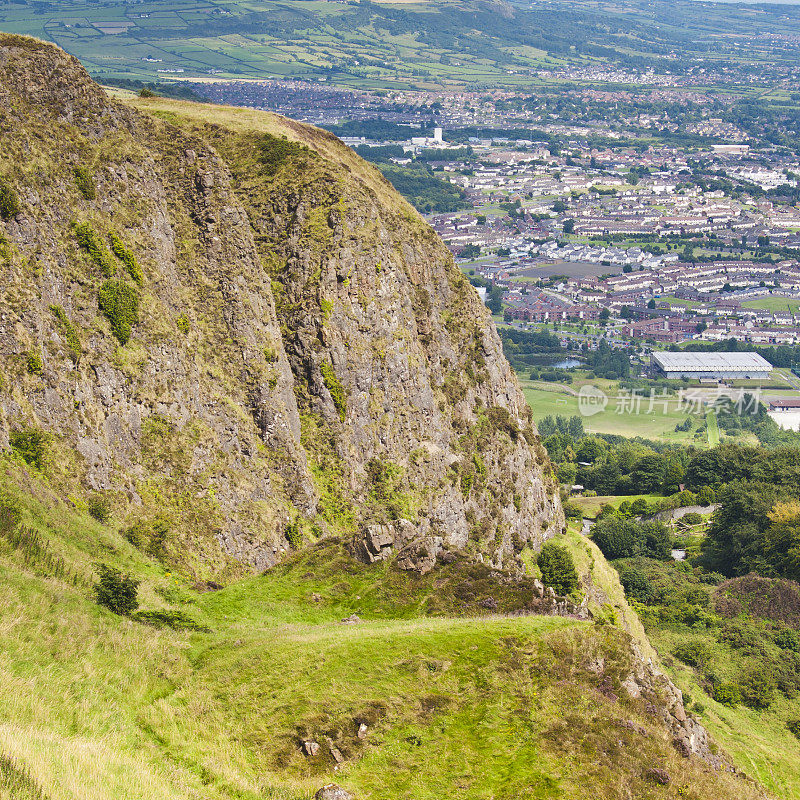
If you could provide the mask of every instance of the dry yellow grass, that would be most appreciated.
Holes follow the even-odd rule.
[[[231,106],[206,104],[158,97],[152,98],[142,98],[130,94],[124,95],[117,94],[118,99],[143,112],[156,115],[180,125],[197,126],[214,125],[226,128],[236,133],[265,134],[277,137],[283,137],[311,148],[339,171],[344,171],[370,189],[390,208],[423,223],[416,210],[402,198],[376,168],[370,165],[332,134],[314,126],[301,123],[275,113]]]

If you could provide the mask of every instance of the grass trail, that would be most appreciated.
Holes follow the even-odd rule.
[[[716,413],[714,410],[709,410],[706,414],[707,432],[709,447],[716,447],[720,442],[720,433]]]

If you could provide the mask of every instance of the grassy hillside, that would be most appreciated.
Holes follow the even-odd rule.
[[[9,456],[0,462],[4,508],[15,507],[22,515],[16,538],[6,524],[0,537],[0,798],[115,800],[306,798],[332,779],[362,798],[748,798],[762,795],[733,775],[717,775],[695,759],[680,758],[644,700],[631,700],[619,687],[632,662],[627,637],[619,628],[555,617],[450,616],[450,602],[462,602],[469,576],[461,574],[462,600],[447,590],[447,575],[427,576],[427,586],[378,566],[371,568],[349,561],[332,541],[297,557],[276,571],[218,590],[190,583],[145,557],[116,532],[54,496],[46,481]],[[180,632],[117,616],[93,603],[91,586],[97,561],[128,570],[139,579],[142,608],[183,613],[206,629]],[[573,540],[571,546],[583,548],[598,581],[610,579],[610,568],[590,545]],[[436,616],[424,613],[424,596],[433,596],[442,584],[442,607]],[[655,784],[647,771],[656,764],[672,777],[669,788]],[[304,755],[301,743],[314,740],[321,745],[315,756]],[[339,622],[355,610],[364,621],[348,625]]]

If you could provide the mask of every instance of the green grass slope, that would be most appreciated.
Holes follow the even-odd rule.
[[[347,787],[358,798],[624,798],[756,798],[760,789],[731,774],[717,774],[698,760],[680,757],[644,699],[633,701],[618,687],[632,666],[628,635],[618,627],[555,617],[511,616],[472,609],[472,616],[451,616],[470,609],[466,589],[487,590],[486,577],[456,570],[411,578],[381,566],[368,568],[349,561],[335,542],[322,543],[271,572],[216,591],[189,582],[134,549],[110,524],[102,525],[52,493],[46,480],[12,457],[0,458],[1,504],[21,511],[21,526],[12,528],[6,518],[0,537],[0,757],[0,797],[46,800],[207,800],[271,798],[305,799],[330,780]],[[207,630],[163,630],[112,614],[93,602],[91,589],[98,561],[124,569],[139,579],[141,608],[180,611]],[[655,784],[647,771],[658,765],[670,774],[670,786]],[[596,582],[610,567],[589,547]],[[310,758],[302,752],[302,741],[317,741],[321,749]],[[364,621],[342,625],[341,618],[354,610]],[[501,587],[495,590],[500,603],[512,603]]]

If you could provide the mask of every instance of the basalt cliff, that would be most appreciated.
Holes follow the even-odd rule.
[[[50,475],[81,504],[101,495],[117,517],[165,529],[164,557],[208,580],[272,566],[286,553],[333,533],[351,540],[353,551],[364,559],[391,558],[405,568],[427,571],[446,553],[456,551],[511,571],[519,550],[561,530],[563,522],[551,469],[489,315],[442,243],[382,177],[330,134],[275,115],[189,105],[143,113],[109,98],[74,59],[49,45],[7,35],[0,38],[0,173],[6,205],[0,224],[0,370],[0,446],[8,448],[10,437],[41,432],[51,440]]]

